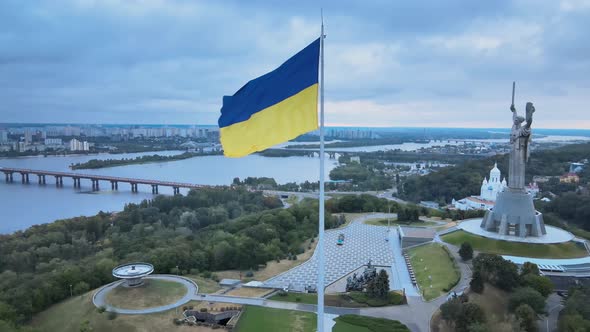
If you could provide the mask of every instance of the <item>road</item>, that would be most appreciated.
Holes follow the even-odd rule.
[[[326,191],[326,195],[328,200],[330,195],[357,195],[366,194],[396,202],[402,204],[408,204],[409,202],[403,200],[392,196],[392,191],[374,191],[358,192]],[[287,191],[267,190],[262,191],[265,195],[282,196],[296,196],[300,202],[304,198],[310,198],[317,199],[320,193],[316,192],[291,192]]]
[[[542,320],[538,320],[538,330],[541,331],[548,332],[557,331],[558,320],[559,316],[559,312],[563,309],[562,300],[560,296],[554,293],[548,297],[545,309],[547,312],[547,316]]]

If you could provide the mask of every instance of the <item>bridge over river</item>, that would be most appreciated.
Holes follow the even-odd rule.
[[[64,172],[26,169],[20,168],[12,168],[0,167],[0,172],[5,174],[6,183],[14,182],[14,174],[20,174],[22,184],[30,183],[29,177],[31,174],[37,176],[39,185],[46,185],[46,177],[54,177],[56,186],[63,187],[63,177],[73,179],[73,188],[80,188],[82,179],[90,180],[92,183],[92,191],[100,191],[99,181],[110,182],[112,190],[118,190],[118,183],[130,183],[132,193],[138,191],[138,184],[147,185],[151,185],[153,194],[158,194],[158,187],[163,186],[172,187],[174,194],[180,194],[180,188],[195,189],[209,187],[211,186],[196,184],[143,179],[118,177],[112,176],[83,174],[70,172]]]

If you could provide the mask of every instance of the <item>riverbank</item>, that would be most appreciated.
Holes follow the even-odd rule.
[[[222,151],[214,151],[210,152],[202,152],[197,153],[191,152],[186,152],[181,154],[168,156],[155,154],[153,155],[149,155],[139,156],[133,159],[124,158],[120,159],[106,159],[104,160],[94,159],[84,162],[70,165],[71,170],[84,169],[95,169],[129,165],[162,162],[175,161],[187,159],[195,157],[204,156],[221,155]]]

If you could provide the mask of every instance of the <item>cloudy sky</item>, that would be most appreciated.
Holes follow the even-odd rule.
[[[320,30],[320,5],[324,8],[326,31],[326,120],[329,125],[410,127],[505,127],[511,125],[509,107],[512,81],[517,80],[517,108],[522,111],[527,100],[536,104],[536,126],[544,128],[590,128],[590,0],[398,1],[385,0],[277,1],[50,0],[46,1],[1,0],[0,5],[0,122],[147,123],[180,124],[216,124],[223,95],[231,95],[247,81],[272,69],[316,38]]]

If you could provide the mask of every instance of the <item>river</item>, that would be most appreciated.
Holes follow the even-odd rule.
[[[43,186],[38,185],[36,175],[30,175],[30,184],[26,185],[21,184],[20,174],[14,174],[14,183],[5,183],[4,174],[0,175],[0,234],[8,233],[25,229],[33,225],[84,215],[93,215],[101,211],[121,211],[125,204],[153,197],[151,187],[139,185],[139,193],[131,193],[129,184],[119,183],[119,191],[111,191],[109,182],[101,182],[101,192],[91,192],[91,181],[81,180],[82,189],[73,189],[73,181],[69,178],[64,178],[64,188],[56,188],[54,177],[47,177],[47,184]],[[242,179],[246,177],[273,177],[279,183],[313,181],[319,181],[319,159],[308,157],[269,158],[256,155],[251,155],[246,157],[237,159],[220,156],[205,156],[176,161],[114,167],[109,168],[77,170],[76,173],[96,174],[135,178],[152,179],[210,185],[229,185],[236,176]],[[0,167],[11,167],[71,172],[68,166],[73,163],[79,163],[94,159],[108,159],[133,158],[150,153],[134,153],[136,154],[62,156],[7,158],[0,159]],[[336,166],[336,161],[327,159],[325,167],[326,174]],[[172,188],[159,187],[160,194],[172,194]],[[160,155],[178,154],[178,151],[156,152]]]

